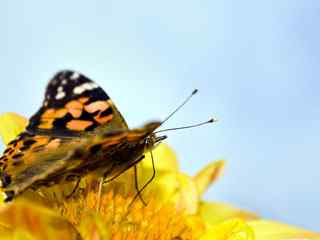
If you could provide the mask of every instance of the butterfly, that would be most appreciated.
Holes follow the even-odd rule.
[[[140,128],[130,129],[113,102],[103,89],[90,79],[75,71],[66,70],[57,73],[49,82],[46,89],[43,103],[39,110],[31,117],[25,130],[9,143],[0,160],[0,187],[4,196],[4,201],[8,202],[28,189],[37,189],[44,186],[49,186],[67,181],[73,181],[91,173],[95,173],[107,179],[112,179],[133,166],[144,158],[144,152],[166,137],[156,137],[154,131],[161,125],[160,121],[149,122]]]

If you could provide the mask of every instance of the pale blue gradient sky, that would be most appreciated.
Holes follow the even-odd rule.
[[[247,0],[201,1],[192,0],[132,1],[119,0],[97,1],[27,1],[13,1],[5,0],[0,2],[0,49],[1,79],[0,112],[13,111],[29,116],[39,107],[47,80],[58,70],[69,68],[78,70],[94,79],[109,93],[125,116],[130,126],[137,126],[150,119],[162,119],[195,88],[200,88],[200,93],[166,125],[179,126],[204,120],[211,116],[217,116],[221,121],[213,126],[181,132],[171,133],[168,141],[176,150],[180,158],[182,169],[192,174],[213,159],[224,158],[228,161],[225,176],[205,194],[207,199],[225,201],[259,213],[265,217],[279,220],[320,231],[319,154],[320,90],[319,75],[320,49],[319,41],[320,1],[280,0],[251,1]]]

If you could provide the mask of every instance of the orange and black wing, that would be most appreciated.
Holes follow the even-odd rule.
[[[128,129],[127,125],[124,119],[113,103],[110,98],[103,89],[90,79],[80,73],[72,71],[61,71],[54,76],[50,81],[46,89],[45,96],[42,106],[36,114],[31,117],[27,130],[28,132],[33,134],[67,136],[76,135],[80,133],[93,131],[102,127],[105,131],[117,129]]]
[[[33,164],[37,164],[42,167],[41,159],[57,159],[56,151],[66,154],[74,141],[76,142],[88,135],[93,135],[97,132],[122,131],[127,131],[128,127],[124,119],[105,91],[90,79],[79,73],[67,70],[59,72],[50,80],[47,86],[43,103],[41,107],[30,119],[26,130],[9,143],[3,154],[0,158],[0,178],[2,187],[6,187],[10,182],[10,178],[14,176],[18,176],[21,169],[26,169]],[[41,179],[45,174],[44,172],[34,171]],[[49,163],[53,164],[54,160]]]
[[[100,175],[104,175],[108,179],[112,179],[128,169],[141,160],[146,146],[146,139],[160,124],[160,122],[152,122],[139,129],[112,131],[95,135],[88,135],[84,138],[72,139],[67,144],[63,144],[61,139],[55,140],[57,144],[61,144],[59,148],[52,147],[43,149],[32,154],[32,161],[28,164],[19,165],[4,172],[3,172],[1,181],[2,185],[2,190],[5,195],[5,201],[9,201],[13,198],[29,188],[37,189],[42,186],[49,186],[64,181],[73,180],[75,175],[81,177],[89,173],[95,172]],[[25,161],[24,156],[20,156],[15,160],[20,161]]]
[[[106,132],[116,130],[128,130],[127,124],[120,113],[104,90],[91,80],[79,73],[72,71],[60,71],[49,82],[45,92],[45,98],[41,107],[36,114],[31,117],[25,132],[21,133],[18,137],[9,143],[3,155],[0,159],[0,172],[11,168],[15,169],[18,165],[29,164],[32,162],[34,152],[45,151],[47,147],[52,148],[57,148],[74,138],[81,137],[87,133],[93,133],[96,131]]]

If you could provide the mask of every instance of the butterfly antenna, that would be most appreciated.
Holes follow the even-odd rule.
[[[216,119],[212,118],[208,120],[207,121],[196,124],[180,127],[170,128],[161,130],[154,132],[155,134],[168,131],[179,130],[184,129],[193,128],[208,124],[213,123],[219,121]]]
[[[166,122],[178,111],[194,96],[198,91],[198,89],[195,89],[176,109],[172,112],[161,122],[160,126],[164,124]]]

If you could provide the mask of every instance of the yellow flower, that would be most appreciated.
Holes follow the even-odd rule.
[[[320,240],[320,234],[318,233],[311,232],[303,229],[291,226],[285,224],[272,221],[264,220],[260,220],[256,221],[252,221],[248,223],[249,225],[254,231],[256,235],[256,239],[261,240],[315,240]]]
[[[0,210],[0,239],[53,239],[65,240],[74,239],[80,239],[80,235],[73,225],[65,219],[47,208],[22,200],[18,200],[13,204],[8,204],[6,207],[2,206]]]
[[[236,219],[232,219],[234,220],[229,220],[219,224],[218,225],[214,225],[207,230],[200,238],[202,240],[253,240],[255,239],[253,230],[242,220]]]
[[[211,184],[215,182],[221,174],[225,165],[224,161],[216,161],[203,168],[199,173],[192,177],[180,171],[176,155],[168,145],[160,144],[153,152],[156,170],[156,176],[153,180],[141,194],[141,197],[148,203],[146,207],[140,199],[133,201],[137,191],[134,179],[134,170],[130,169],[110,183],[103,185],[101,197],[97,195],[99,180],[89,175],[81,180],[80,189],[68,200],[61,192],[73,190],[71,184],[62,184],[47,188],[43,188],[36,192],[28,191],[13,202],[0,207],[0,239],[61,239],[92,239],[96,240],[109,239],[160,239],[241,240],[320,239],[320,235],[282,224],[259,219],[256,215],[236,208],[224,203],[207,202],[202,199],[203,194]],[[27,122],[24,118],[14,114],[2,114],[0,118],[0,134],[6,144],[23,130]],[[151,178],[153,171],[150,154],[148,152],[145,159],[137,165],[139,190]]]
[[[23,131],[26,126],[28,122],[28,120],[21,116],[15,113],[8,113],[0,115],[0,134],[5,145],[6,144],[7,144]]]

